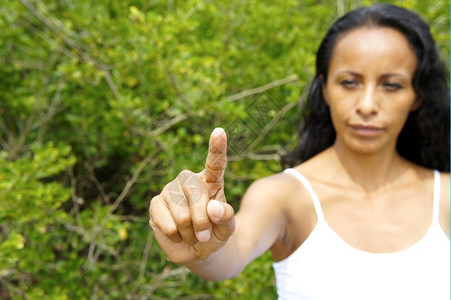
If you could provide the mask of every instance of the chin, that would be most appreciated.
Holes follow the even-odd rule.
[[[395,152],[395,147],[388,143],[383,143],[379,140],[368,140],[364,141],[360,140],[354,140],[349,141],[345,141],[344,143],[341,143],[341,147],[343,147],[356,154],[367,155],[372,155],[387,152],[388,149],[393,149]]]
[[[389,148],[390,150],[390,146],[386,145],[363,144],[359,145],[354,145],[354,147],[352,147],[353,152],[355,152],[357,154],[373,155],[374,154],[386,153]]]

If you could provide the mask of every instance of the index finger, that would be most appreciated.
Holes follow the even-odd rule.
[[[215,128],[211,134],[209,144],[209,148],[208,152],[204,171],[205,175],[205,181],[208,183],[214,182],[218,182],[222,180],[225,170],[227,162],[227,137],[225,132],[223,128]]]

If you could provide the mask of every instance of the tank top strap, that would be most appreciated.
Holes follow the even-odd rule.
[[[433,200],[433,222],[439,222],[440,199],[441,189],[441,176],[439,171],[437,170],[433,170],[434,176],[434,181]]]
[[[284,173],[288,173],[292,175],[300,181],[310,194],[311,197],[314,205],[315,211],[317,215],[318,219],[318,221],[320,220],[324,221],[324,217],[323,213],[318,196],[317,195],[314,191],[310,183],[306,177],[305,177],[300,173],[294,169],[290,168],[284,169]]]

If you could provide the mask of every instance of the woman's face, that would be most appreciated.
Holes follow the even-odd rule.
[[[398,31],[387,27],[360,27],[344,34],[338,41],[333,51],[328,73],[327,81],[323,86],[323,94],[330,111],[333,125],[336,131],[336,146],[344,146],[353,152],[370,153],[395,149],[397,138],[403,127],[410,111],[415,109],[420,105],[412,86],[412,78],[417,66],[416,55],[404,35]]]

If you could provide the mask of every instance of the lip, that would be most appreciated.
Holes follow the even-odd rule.
[[[361,136],[370,137],[379,134],[382,130],[382,128],[377,126],[372,125],[356,124],[350,124],[350,128],[357,134]]]

